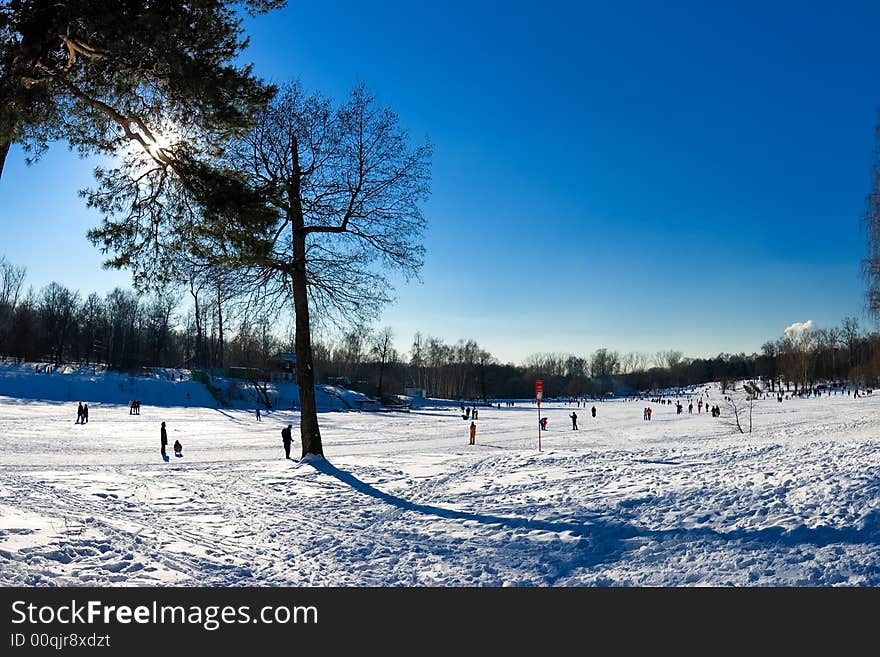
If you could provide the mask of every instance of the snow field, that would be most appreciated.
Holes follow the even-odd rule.
[[[139,416],[129,416],[127,404],[90,403],[90,423],[74,426],[75,403],[0,398],[0,432],[6,445],[0,456],[0,585],[136,586],[880,586],[880,447],[876,435],[880,398],[833,396],[819,399],[759,400],[755,405],[753,434],[740,434],[723,418],[675,413],[674,406],[652,404],[653,420],[644,422],[641,410],[650,402],[617,400],[597,403],[597,419],[586,409],[555,402],[541,406],[550,423],[537,451],[537,409],[531,404],[480,410],[476,446],[468,446],[468,425],[455,406],[422,407],[409,413],[325,412],[319,415],[326,460],[285,461],[279,432],[289,421],[295,428],[292,456],[299,457],[298,412],[269,411],[258,424],[251,410],[144,406]],[[166,421],[170,443],[180,438],[186,457],[163,463],[159,455],[159,422]],[[571,410],[578,411],[579,431],[571,431]],[[708,393],[726,411],[718,389]]]

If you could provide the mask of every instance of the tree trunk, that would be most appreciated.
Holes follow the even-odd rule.
[[[306,275],[306,236],[302,228],[303,221],[300,210],[298,220],[294,220],[293,239],[293,297],[295,313],[295,348],[297,373],[296,377],[300,398],[300,427],[302,446],[302,458],[309,454],[323,456],[322,443],[318,424],[315,391],[315,380],[311,342],[307,284]]]
[[[201,358],[202,356],[202,346],[201,331],[200,314],[198,294],[191,290],[194,301],[194,308],[196,328],[195,360],[195,363],[197,368],[202,366]]]
[[[383,379],[385,367],[385,360],[383,355],[380,365],[377,390],[377,395],[381,401],[382,395]]]
[[[301,459],[310,454],[324,457],[318,421],[315,392],[315,378],[311,340],[308,292],[305,224],[300,193],[300,170],[298,158],[298,145],[295,141],[292,145],[293,165],[293,174],[290,181],[288,217],[291,221],[292,243],[292,291],[295,315],[295,348],[297,373],[296,378],[300,399],[300,428],[302,447]]]
[[[224,345],[223,322],[222,308],[221,289],[218,283],[217,290],[218,323],[219,327],[219,337],[218,352],[219,367],[222,371],[224,364]]]
[[[106,354],[106,363],[109,367],[113,362],[113,357],[115,345],[115,341],[116,327],[114,322],[109,325],[109,333]]]
[[[2,179],[2,175],[6,159],[9,151],[11,147],[11,142],[0,142],[0,179]]]

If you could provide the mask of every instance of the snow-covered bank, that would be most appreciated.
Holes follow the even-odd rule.
[[[141,399],[145,405],[158,406],[216,406],[217,402],[203,385],[194,381],[187,370],[156,369],[149,375],[134,376],[90,367],[75,367],[65,366],[57,368],[45,363],[26,363],[16,364],[2,363],[0,367],[0,395],[25,399],[75,403],[79,401],[118,404],[128,404],[131,399]]]
[[[221,401],[203,384],[195,380],[189,370],[154,368],[136,375],[106,370],[89,366],[68,366],[54,367],[49,363],[0,363],[0,396],[52,402],[77,402],[113,404],[127,404],[133,399],[139,399],[145,407],[192,407],[253,409],[264,404],[249,382],[239,379],[215,377],[211,379],[211,385],[219,394]],[[319,411],[346,410],[358,410],[367,396],[338,386],[318,385],[316,389],[316,401]],[[275,408],[295,408],[299,403],[299,391],[295,383],[268,383],[268,394]]]

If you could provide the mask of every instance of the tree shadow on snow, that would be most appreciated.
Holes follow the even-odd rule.
[[[255,415],[251,412],[241,411],[241,416],[237,417],[219,408],[215,408],[216,411],[231,421],[240,424],[250,424],[249,420],[253,420]]]
[[[589,540],[589,559],[582,551],[570,565],[571,569],[607,563],[642,545],[642,541],[635,545],[625,543],[632,538],[660,542],[671,541],[675,544],[690,541],[759,543],[769,548],[794,548],[801,545],[821,547],[834,544],[880,544],[880,511],[871,511],[854,527],[839,528],[822,526],[813,528],[801,526],[789,531],[782,527],[768,527],[760,529],[736,529],[726,532],[705,528],[676,527],[668,529],[654,530],[615,520],[606,514],[590,516],[584,523],[552,521],[460,511],[427,504],[416,503],[378,489],[364,482],[351,473],[337,468],[325,459],[306,459],[306,463],[360,492],[403,510],[444,518],[532,531],[563,533]]]
[[[474,522],[487,525],[498,525],[513,529],[520,529],[528,531],[563,533],[590,540],[589,560],[585,560],[582,551],[570,567],[583,567],[613,560],[619,557],[627,549],[621,541],[638,536],[641,532],[628,524],[618,523],[605,519],[580,523],[548,521],[518,517],[502,516],[461,511],[425,504],[416,503],[380,490],[373,486],[364,482],[351,473],[337,468],[325,459],[305,460],[318,471],[333,477],[361,493],[375,498],[403,510],[455,520]]]

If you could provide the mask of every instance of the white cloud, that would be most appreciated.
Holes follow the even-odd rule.
[[[814,323],[811,319],[805,322],[796,322],[787,327],[784,331],[784,336],[790,339],[794,340],[804,333],[813,331],[815,327]]]

